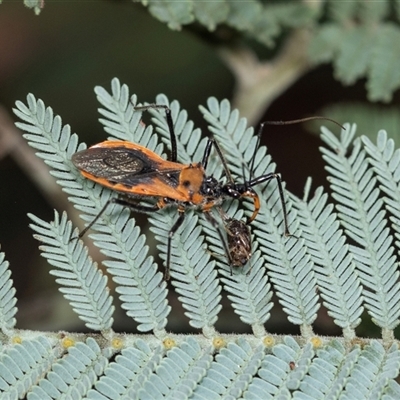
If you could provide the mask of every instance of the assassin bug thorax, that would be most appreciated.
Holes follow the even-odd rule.
[[[253,214],[247,219],[247,225],[256,218],[260,208],[260,199],[252,187],[276,178],[283,214],[284,232],[285,236],[290,236],[287,219],[287,213],[280,176],[275,173],[270,173],[239,183],[234,182],[221,149],[213,137],[209,138],[201,162],[186,164],[177,163],[177,143],[170,109],[164,105],[151,104],[134,108],[139,111],[152,108],[165,109],[166,117],[170,135],[171,147],[170,160],[165,160],[155,153],[140,145],[126,141],[105,141],[73,155],[71,160],[84,177],[120,193],[122,197],[114,197],[109,200],[90,224],[80,233],[79,237],[83,236],[99,218],[110,204],[117,204],[128,207],[134,211],[145,213],[151,213],[172,204],[177,206],[179,214],[168,235],[165,280],[169,279],[172,237],[184,221],[186,207],[197,207],[216,228],[222,239],[222,234],[215,219],[210,212],[213,207],[221,204],[224,199],[229,198],[233,199],[252,198],[254,205]],[[221,161],[227,178],[227,183],[220,182],[212,176],[207,176],[205,172],[211,151],[214,146]],[[153,205],[143,204],[138,203],[142,198],[156,198],[157,202]],[[261,123],[259,130],[259,138],[265,123]],[[224,242],[225,249],[229,255],[229,250]],[[231,227],[229,232],[234,232],[235,227]],[[253,158],[251,170],[255,163]]]

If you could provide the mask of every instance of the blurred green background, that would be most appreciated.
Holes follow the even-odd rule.
[[[98,123],[97,104],[93,90],[97,84],[109,89],[111,79],[116,76],[135,93],[141,102],[152,102],[158,93],[164,93],[171,99],[176,99],[188,110],[190,118],[205,132],[207,128],[197,107],[205,103],[209,96],[232,99],[235,88],[235,79],[206,37],[188,30],[172,31],[164,24],[154,19],[141,4],[124,1],[92,1],[62,2],[48,1],[40,16],[36,16],[19,1],[4,2],[0,7],[0,103],[6,116],[15,120],[11,110],[16,100],[25,101],[27,93],[32,93],[54,109],[81,139],[91,144],[104,140],[107,136]],[[18,327],[23,328],[83,330],[83,325],[71,312],[68,304],[57,291],[53,277],[48,275],[48,265],[39,255],[38,244],[29,228],[27,213],[32,213],[45,220],[53,220],[53,206],[64,211],[64,202],[45,197],[15,159],[13,151],[5,151],[4,141],[0,139],[1,156],[0,163],[0,175],[2,186],[0,201],[0,237],[1,249],[10,263],[19,301]],[[282,93],[264,113],[262,120],[290,120],[317,114],[323,107],[339,101],[351,101],[366,102],[365,80],[360,80],[352,86],[345,87],[333,79],[333,71],[329,65],[313,68]],[[301,197],[307,176],[313,176],[313,187],[326,184],[322,161],[318,149],[321,143],[318,137],[306,131],[301,124],[283,127],[271,127],[263,138],[289,190]],[[182,331],[188,328],[187,321],[182,321],[182,310],[177,302],[171,304],[176,308],[171,329]],[[329,319],[322,315],[315,328],[323,333],[333,333]],[[130,330],[132,323],[118,311],[116,329]],[[242,331],[247,328],[234,316],[232,325],[218,326],[221,330]],[[249,42],[261,57],[267,57],[268,51],[250,40]],[[287,331],[288,324],[285,319],[278,327],[267,327],[272,331]],[[397,94],[391,104],[399,102]],[[338,131],[337,127],[329,126],[333,130]]]

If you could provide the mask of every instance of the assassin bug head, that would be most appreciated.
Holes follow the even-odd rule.
[[[264,122],[260,124],[257,135],[257,141],[251,163],[250,168],[250,177],[242,183],[235,183],[232,178],[228,183],[224,185],[223,189],[225,196],[233,198],[252,198],[254,206],[253,214],[247,219],[247,224],[250,224],[256,217],[260,208],[260,200],[258,195],[253,188],[253,186],[276,179],[283,213],[284,231],[285,236],[291,236],[288,226],[287,213],[281,178],[279,174],[275,173],[268,173],[253,179],[253,175],[256,152],[259,147],[262,133],[265,125],[268,122]],[[242,164],[243,172],[243,178],[244,176],[244,168]]]
[[[254,191],[253,187],[262,183],[271,181],[272,179],[276,179],[278,187],[278,189],[283,216],[284,230],[284,235],[287,237],[294,236],[289,232],[287,212],[282,183],[280,175],[276,173],[268,173],[258,177],[253,177],[256,152],[260,144],[261,136],[264,129],[265,125],[282,125],[295,124],[312,120],[320,119],[329,121],[334,123],[340,127],[343,128],[339,123],[329,118],[318,116],[314,116],[312,117],[308,117],[301,119],[285,121],[265,121],[261,123],[258,130],[256,148],[251,162],[250,171],[250,176],[249,180],[245,181],[241,184],[234,183],[233,180],[227,183],[224,187],[227,196],[235,198],[239,198],[248,197],[253,199],[254,207],[253,214],[247,219],[247,224],[250,224],[256,217],[260,208],[260,202],[258,194]],[[244,232],[244,228],[240,231]]]

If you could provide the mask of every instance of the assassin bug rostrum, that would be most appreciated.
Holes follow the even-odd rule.
[[[80,171],[84,177],[118,192],[122,196],[111,198],[90,224],[79,234],[80,238],[90,229],[111,203],[118,204],[139,212],[148,213],[154,212],[174,203],[177,207],[179,214],[168,235],[165,280],[169,279],[171,252],[171,241],[174,234],[185,220],[185,210],[189,207],[197,207],[216,228],[222,238],[217,222],[210,212],[213,207],[221,204],[224,199],[229,198],[233,199],[246,198],[252,199],[254,204],[253,214],[248,218],[248,224],[255,219],[260,208],[260,199],[252,187],[276,178],[282,207],[285,236],[290,236],[287,219],[287,215],[281,180],[279,175],[275,173],[268,173],[241,183],[236,183],[232,177],[220,147],[213,137],[209,137],[201,162],[186,164],[177,163],[177,143],[170,109],[164,105],[151,104],[134,108],[139,111],[147,110],[151,108],[165,109],[165,114],[170,136],[171,150],[170,160],[165,160],[155,153],[140,145],[125,141],[106,141],[74,154],[71,161]],[[226,184],[205,173],[211,152],[214,147],[222,163],[227,179]],[[145,198],[156,198],[157,202],[152,205],[144,205],[137,202]],[[259,137],[264,126],[264,122],[259,129]]]

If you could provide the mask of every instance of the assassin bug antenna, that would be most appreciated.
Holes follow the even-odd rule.
[[[284,125],[295,124],[309,121],[314,120],[324,120],[329,121],[335,124],[341,128],[341,129],[345,129],[343,126],[336,121],[330,118],[322,116],[310,116],[312,117],[307,117],[299,119],[294,120],[282,121],[284,120],[278,121],[265,121],[264,124],[273,125]]]

